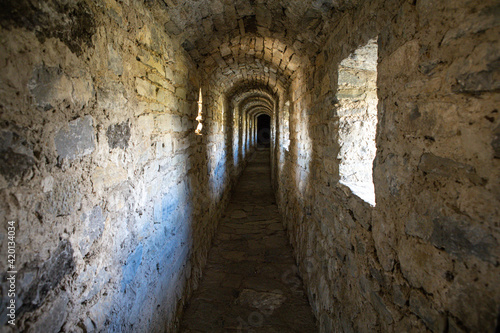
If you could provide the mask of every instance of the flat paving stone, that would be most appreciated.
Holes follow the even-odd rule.
[[[303,285],[297,274],[297,268],[274,199],[271,186],[269,156],[269,151],[257,151],[243,173],[229,203],[228,208],[216,234],[199,287],[193,294],[185,309],[180,328],[181,333],[210,332],[302,332],[318,332],[316,321],[304,292]]]

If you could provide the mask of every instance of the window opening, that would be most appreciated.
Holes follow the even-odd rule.
[[[202,133],[201,132],[203,127],[202,122],[203,118],[202,117],[202,102],[203,104],[202,97],[202,92],[201,87],[199,91],[198,108],[198,113],[196,119],[197,122],[198,120],[198,124],[196,129],[195,132],[198,135],[202,135]]]
[[[377,56],[378,48],[376,39],[372,39],[364,46],[357,49],[340,63],[338,71],[338,87],[337,98],[340,104],[337,112],[339,116],[339,138],[340,150],[338,156],[340,160],[339,170],[340,182],[350,188],[353,193],[375,207],[375,196],[372,172],[373,163],[376,153],[376,145],[375,141],[377,122],[377,106],[378,102],[377,93]]]

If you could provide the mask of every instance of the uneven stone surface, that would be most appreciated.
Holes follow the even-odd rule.
[[[498,330],[500,301],[500,165],[499,62],[500,54],[498,1],[446,0],[233,0],[21,0],[0,2],[0,276],[1,280],[0,319],[1,331],[128,332],[176,332],[185,303],[199,284],[213,238],[233,187],[261,136],[257,117],[270,116],[271,180],[277,204],[309,302],[321,332],[491,332]],[[256,288],[257,282],[249,280],[236,297],[230,293],[239,280],[230,279],[220,297],[234,297],[236,306],[262,313],[283,311],[286,294]],[[6,293],[7,220],[16,221],[19,310],[16,328],[5,325]],[[238,262],[225,268],[237,275],[251,275],[248,265]],[[234,209],[226,218],[247,219],[254,210]],[[247,245],[255,250],[282,242],[272,238]],[[202,96],[201,135],[195,135],[200,88]],[[236,249],[219,260],[235,260],[245,255]],[[359,192],[371,179],[370,199]],[[254,323],[261,319],[253,317],[241,319]]]
[[[269,149],[256,152],[241,176],[215,236],[213,246],[210,251],[200,284],[187,304],[181,324],[180,332],[270,332],[317,332],[316,324],[305,294],[281,221],[271,188]]]

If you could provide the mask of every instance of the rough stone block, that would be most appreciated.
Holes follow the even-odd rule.
[[[72,87],[68,77],[63,74],[60,67],[46,67],[42,65],[34,69],[33,75],[28,85],[31,95],[33,96],[38,107],[47,110],[53,108],[53,104],[58,101],[61,101],[65,99],[70,100],[71,98]]]
[[[146,114],[139,117],[138,116],[136,123],[136,128],[135,126],[136,131],[142,132],[144,136],[142,137],[149,137],[155,128],[155,116],[151,114]]]
[[[161,133],[162,132],[168,132],[173,130],[173,126],[172,120],[173,116],[170,114],[162,114],[160,115],[156,115],[154,121],[154,126],[155,130]]]
[[[125,149],[128,147],[128,143],[131,135],[130,130],[130,124],[127,122],[121,122],[123,123],[113,124],[109,126],[106,133],[108,140],[108,144],[111,149],[118,148]]]
[[[49,292],[59,285],[65,276],[73,272],[75,266],[73,258],[73,250],[70,242],[66,240],[62,240],[49,259],[42,264],[38,270],[32,266],[36,267],[36,263],[32,263],[20,272],[21,276],[35,272],[35,277],[26,289],[19,291],[19,299],[22,304],[16,315],[21,316],[23,313],[32,311],[40,307]]]
[[[457,77],[456,80],[457,83],[452,86],[452,91],[456,93],[475,93],[492,92],[500,90],[500,70],[498,70],[498,64],[497,68],[490,70],[471,73],[462,74]]]
[[[0,131],[0,174],[4,176],[7,181],[14,181],[22,176],[26,171],[30,170],[35,163],[35,161],[33,153],[25,139],[16,133],[8,131]]]
[[[475,169],[471,166],[466,164],[460,163],[450,159],[437,156],[431,153],[424,153],[421,157],[419,165],[420,170],[427,174],[448,178],[454,178],[458,179],[462,178],[467,179],[474,185],[484,185],[485,181],[478,176]]]
[[[156,143],[156,158],[160,158],[168,156],[172,153],[173,148],[172,147],[173,141],[172,143],[172,138],[170,134],[165,134],[167,135],[163,135],[160,139],[159,137]]]
[[[57,152],[60,158],[76,159],[75,158],[87,155],[93,152],[95,148],[95,135],[93,125],[93,120],[91,116],[84,116],[86,117],[79,118],[68,123],[68,127],[60,129],[54,139]]]
[[[36,105],[43,110],[48,110],[56,106],[56,104],[64,100],[78,103],[84,105],[94,96],[94,91],[91,77],[85,74],[81,77],[71,78],[63,72],[60,67],[47,67],[43,65],[35,68],[33,75],[28,85],[31,94],[34,98]]]
[[[442,216],[438,216],[433,221],[433,230],[430,239],[431,243],[437,247],[446,251],[460,258],[464,258],[465,256],[472,255],[482,260],[493,263],[497,262],[498,257],[494,255],[494,249],[498,247],[498,243],[491,233],[479,225],[473,225],[473,223],[463,218],[457,218]]]
[[[180,132],[184,131],[184,129],[182,125],[182,117],[176,115],[172,115],[171,121],[172,119],[172,123],[171,127],[174,132]]]
[[[81,220],[83,220],[85,234],[82,239],[79,243],[80,251],[83,257],[89,252],[90,248],[95,241],[100,238],[104,229],[104,225],[105,219],[102,213],[102,210],[100,206],[95,206],[87,217],[86,213],[81,216]]]
[[[176,187],[173,187],[169,193],[163,195],[160,199],[155,202],[154,211],[154,218],[155,222],[163,223],[171,219],[173,212],[178,208],[179,204],[179,194]]]
[[[112,163],[108,163],[106,167],[96,167],[92,175],[92,182],[95,190],[111,188],[119,184],[127,179],[127,171],[121,167],[117,165]]]
[[[423,320],[427,327],[433,332],[444,332],[446,324],[446,317],[433,308],[432,303],[424,296],[420,292],[413,290],[410,295],[410,310]]]
[[[491,142],[491,145],[493,149],[494,153],[494,158],[499,159],[500,159],[500,125],[499,125],[494,129],[493,134],[493,138]]]
[[[34,333],[59,332],[65,322],[68,312],[66,311],[69,300],[67,292],[62,292],[59,296],[50,307],[47,312],[44,311],[41,317],[37,321],[37,323],[33,331]]]
[[[157,91],[157,87],[149,81],[141,78],[136,77],[136,90],[138,94],[144,97],[152,99],[156,99]]]
[[[42,203],[40,208],[37,212],[39,216],[43,217],[47,214],[58,216],[65,216],[69,215],[80,205],[81,195],[78,183],[73,179],[65,179],[55,183],[53,190],[47,193],[43,202]]]
[[[96,97],[98,105],[101,108],[111,112],[122,113],[128,101],[125,88],[122,83],[116,82],[106,82],[104,85],[97,88],[97,97]]]
[[[120,76],[123,74],[123,66],[122,59],[119,53],[113,48],[112,44],[108,44],[108,69],[109,69],[117,75]]]
[[[155,69],[160,75],[165,76],[165,72],[162,60],[152,54],[146,52],[136,57],[143,63],[150,67]]]
[[[416,240],[410,239],[405,242],[400,242],[398,252],[399,261],[402,273],[408,281],[410,285],[416,288],[422,288],[429,293],[439,293],[449,284],[446,280],[446,271],[453,271],[452,264],[447,255],[429,244],[419,244]]]
[[[177,87],[175,91],[175,95],[180,99],[184,100],[186,99],[187,91],[186,89],[181,87]]]
[[[178,100],[175,94],[168,90],[164,89],[159,89],[158,92],[157,97],[157,101],[162,104],[173,110],[177,108]]]

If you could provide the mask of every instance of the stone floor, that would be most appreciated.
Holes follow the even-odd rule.
[[[317,328],[292,256],[292,251],[285,234],[271,188],[269,158],[269,150],[256,152],[240,179],[215,238],[199,288],[194,293],[185,311],[179,332],[317,332]]]

